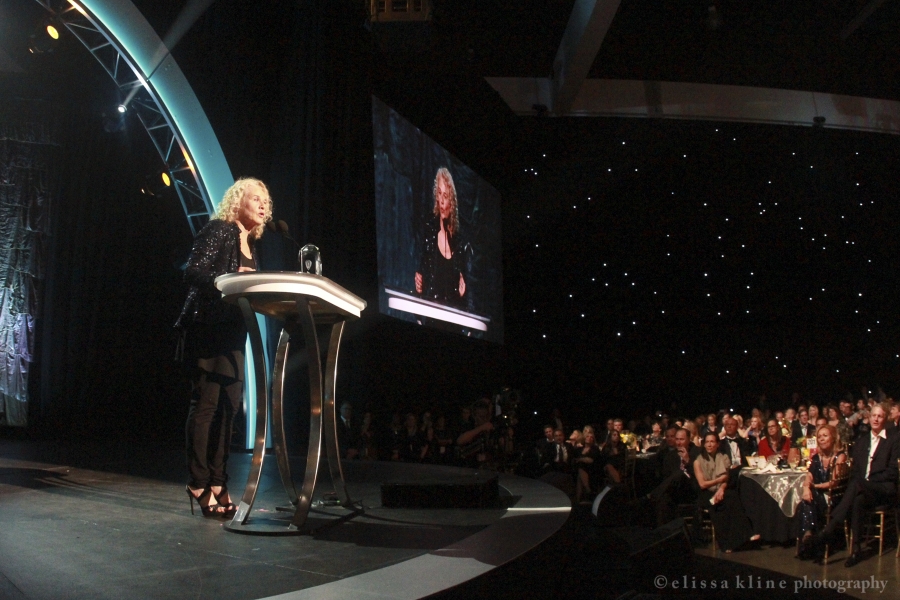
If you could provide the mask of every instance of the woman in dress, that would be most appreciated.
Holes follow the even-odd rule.
[[[700,489],[698,496],[698,510],[709,509],[711,519],[715,528],[717,542],[720,549],[728,553],[749,541],[759,540],[760,535],[753,535],[751,522],[745,513],[739,497],[736,491],[728,488],[728,483],[731,463],[728,457],[718,452],[720,441],[716,432],[710,432],[704,436],[702,452],[694,462],[694,473]]]
[[[663,432],[661,424],[658,421],[651,424],[651,432],[643,439],[643,451],[654,451],[660,447],[664,440]]]
[[[424,249],[420,262],[420,266],[414,277],[415,290],[425,298],[458,307],[466,307],[466,283],[463,273],[465,269],[464,246],[460,241],[457,194],[451,173],[446,167],[441,167],[436,173],[433,190],[434,203],[433,208],[434,221],[429,220],[424,242]]]
[[[843,415],[838,408],[830,404],[825,407],[825,415],[828,420],[828,424],[836,428],[838,439],[843,447],[847,447],[850,443],[852,439],[852,430],[846,421]]]
[[[198,502],[204,516],[229,518],[237,512],[226,487],[228,476],[226,470],[234,416],[241,404],[244,381],[244,349],[247,333],[240,309],[223,301],[213,282],[218,276],[229,273],[255,271],[258,267],[255,245],[272,213],[272,202],[266,187],[260,180],[247,178],[236,181],[225,193],[215,216],[197,233],[183,279],[191,286],[175,327],[184,331],[184,351],[186,363],[194,369],[191,400],[186,427],[186,450],[189,474],[186,490],[190,498],[192,514],[194,501]]]
[[[583,430],[583,446],[576,448],[574,461],[576,469],[576,493],[575,500],[577,504],[592,493],[594,487],[591,483],[596,483],[597,477],[596,473],[601,464],[601,452],[596,443],[594,428],[586,425]]]
[[[837,432],[834,426],[826,425],[819,428],[816,434],[817,452],[812,458],[803,488],[802,501],[799,507],[802,542],[800,557],[804,559],[813,558],[806,542],[825,524],[824,519],[829,501],[826,496],[835,486],[834,473],[848,462],[846,454],[840,449]],[[836,506],[836,499],[831,500]]]
[[[601,452],[602,463],[600,468],[596,470],[599,477],[604,477],[607,483],[616,484],[620,483],[624,474],[625,462],[628,450],[621,438],[618,431],[613,431],[609,441],[603,448]]]
[[[809,422],[815,424],[816,420],[819,418],[820,414],[819,407],[814,404],[810,404],[808,410]]]
[[[758,455],[767,458],[771,456],[777,455],[781,458],[786,460],[791,446],[791,439],[783,435],[782,428],[778,421],[774,418],[767,421],[767,435],[759,441]]]

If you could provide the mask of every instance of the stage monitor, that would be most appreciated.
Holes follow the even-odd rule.
[[[500,343],[503,339],[501,214],[499,193],[472,170],[378,99],[373,97],[373,117],[376,221],[379,281],[379,306],[382,313],[413,323]]]

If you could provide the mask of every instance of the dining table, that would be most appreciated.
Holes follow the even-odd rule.
[[[745,468],[741,470],[739,482],[739,494],[743,507],[753,526],[754,533],[758,533],[764,541],[782,543],[793,542],[799,535],[800,524],[797,516],[798,508],[801,501],[803,484],[807,476],[806,468],[795,469],[787,468],[773,471]]]

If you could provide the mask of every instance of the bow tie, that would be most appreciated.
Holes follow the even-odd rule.
[[[731,437],[727,437],[723,439],[725,439],[730,442],[735,442],[736,440],[736,438]]]

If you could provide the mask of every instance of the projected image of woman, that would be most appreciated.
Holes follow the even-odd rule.
[[[466,307],[466,283],[463,273],[465,265],[463,246],[460,241],[457,195],[452,176],[447,168],[441,167],[436,173],[433,190],[434,201],[433,214],[435,218],[427,221],[423,253],[420,259],[420,267],[415,276],[415,290],[424,298],[457,307]]]
[[[239,179],[227,190],[214,218],[197,234],[185,272],[185,281],[191,285],[176,327],[185,330],[185,361],[195,371],[192,383],[192,393],[186,429],[189,482],[186,488],[192,506],[197,501],[204,516],[230,518],[236,510],[228,491],[226,469],[234,416],[241,403],[244,380],[244,351],[246,331],[242,314],[236,306],[223,302],[213,280],[222,274],[257,270],[258,263],[255,245],[272,213],[272,204],[267,188],[260,180]]]

